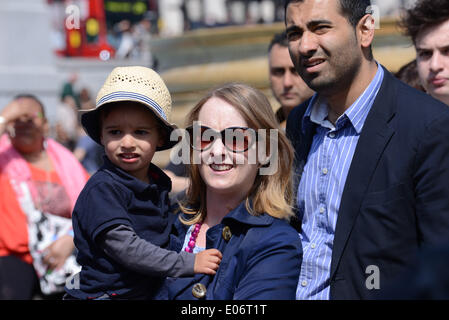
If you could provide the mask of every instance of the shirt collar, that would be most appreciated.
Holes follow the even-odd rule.
[[[115,165],[104,155],[104,161],[103,168],[107,170],[111,174],[113,178],[129,188],[135,192],[139,193],[143,192],[148,189],[153,189],[164,190],[171,191],[171,181],[169,177],[158,167],[151,163],[149,167],[149,184],[146,183],[136,178],[120,168]]]
[[[303,134],[305,134],[307,125],[314,123],[326,128],[333,129],[342,127],[345,119],[348,119],[350,124],[352,125],[358,134],[360,134],[367,116],[373,104],[382,83],[384,75],[383,68],[376,61],[378,68],[376,74],[372,81],[365,90],[351,106],[338,118],[335,127],[331,122],[327,120],[328,112],[328,107],[325,99],[316,94],[312,98],[302,119],[302,126]]]

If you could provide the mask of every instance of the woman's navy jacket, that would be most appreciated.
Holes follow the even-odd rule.
[[[202,283],[206,289],[203,299],[210,300],[247,300],[251,299],[262,300],[281,300],[294,299],[298,282],[302,257],[302,248],[300,238],[297,231],[286,222],[288,221],[274,218],[266,213],[256,217],[248,213],[244,200],[238,207],[227,214],[223,219],[221,223],[210,228],[206,234],[206,249],[215,248],[222,252],[223,258],[215,276],[200,274],[187,278],[167,278],[166,285],[169,299],[196,300],[192,292],[195,284]],[[184,242],[185,235],[189,226],[182,224],[178,218],[174,225],[179,235],[171,239],[171,249],[180,251]],[[223,236],[223,229],[230,230],[227,236]]]

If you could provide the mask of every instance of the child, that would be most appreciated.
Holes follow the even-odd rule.
[[[103,146],[106,154],[104,166],[92,176],[79,196],[72,217],[75,236],[74,241],[78,250],[77,261],[82,267],[76,286],[66,286],[67,298],[84,299],[151,299],[159,289],[164,277],[192,276],[196,273],[214,274],[221,260],[221,254],[218,250],[212,249],[194,255],[185,251],[180,253],[161,249],[168,244],[171,224],[175,216],[170,213],[168,195],[171,188],[171,181],[158,167],[151,163],[154,152],[171,148],[178,141],[169,141],[170,134],[176,127],[168,122],[171,105],[170,95],[163,81],[157,73],[150,69],[142,67],[120,67],[113,70],[98,94],[95,108],[82,115],[81,122],[88,135]]]

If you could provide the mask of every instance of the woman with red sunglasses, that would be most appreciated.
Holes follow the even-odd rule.
[[[190,183],[185,199],[180,205],[181,214],[175,226],[179,236],[172,238],[172,249],[194,252],[214,247],[224,253],[221,264],[215,276],[200,275],[190,278],[167,279],[167,284],[169,299],[213,299],[238,300],[295,299],[295,295],[302,257],[302,250],[299,234],[288,224],[292,215],[292,181],[291,174],[293,159],[292,149],[283,132],[279,128],[270,104],[263,93],[245,84],[231,83],[212,90],[189,113],[186,141],[190,143],[190,163],[189,167]]]

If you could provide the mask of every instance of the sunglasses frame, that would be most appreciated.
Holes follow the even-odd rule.
[[[216,142],[216,137],[220,137],[221,140],[226,149],[234,153],[241,153],[245,152],[252,147],[257,140],[257,133],[253,128],[236,126],[228,127],[220,131],[214,129],[203,125],[192,125],[185,129],[188,134],[189,138],[189,143],[192,148],[197,151],[201,151],[202,152],[207,150]],[[239,129],[244,131],[248,131],[252,134],[253,138],[246,148],[243,150],[235,150],[227,146],[226,142],[226,131],[232,130]],[[193,135],[193,131],[196,126],[201,133],[201,137],[203,134],[202,129],[211,130],[214,134],[209,137],[215,137],[210,142],[207,147],[203,148],[197,148],[194,146],[192,137]]]

